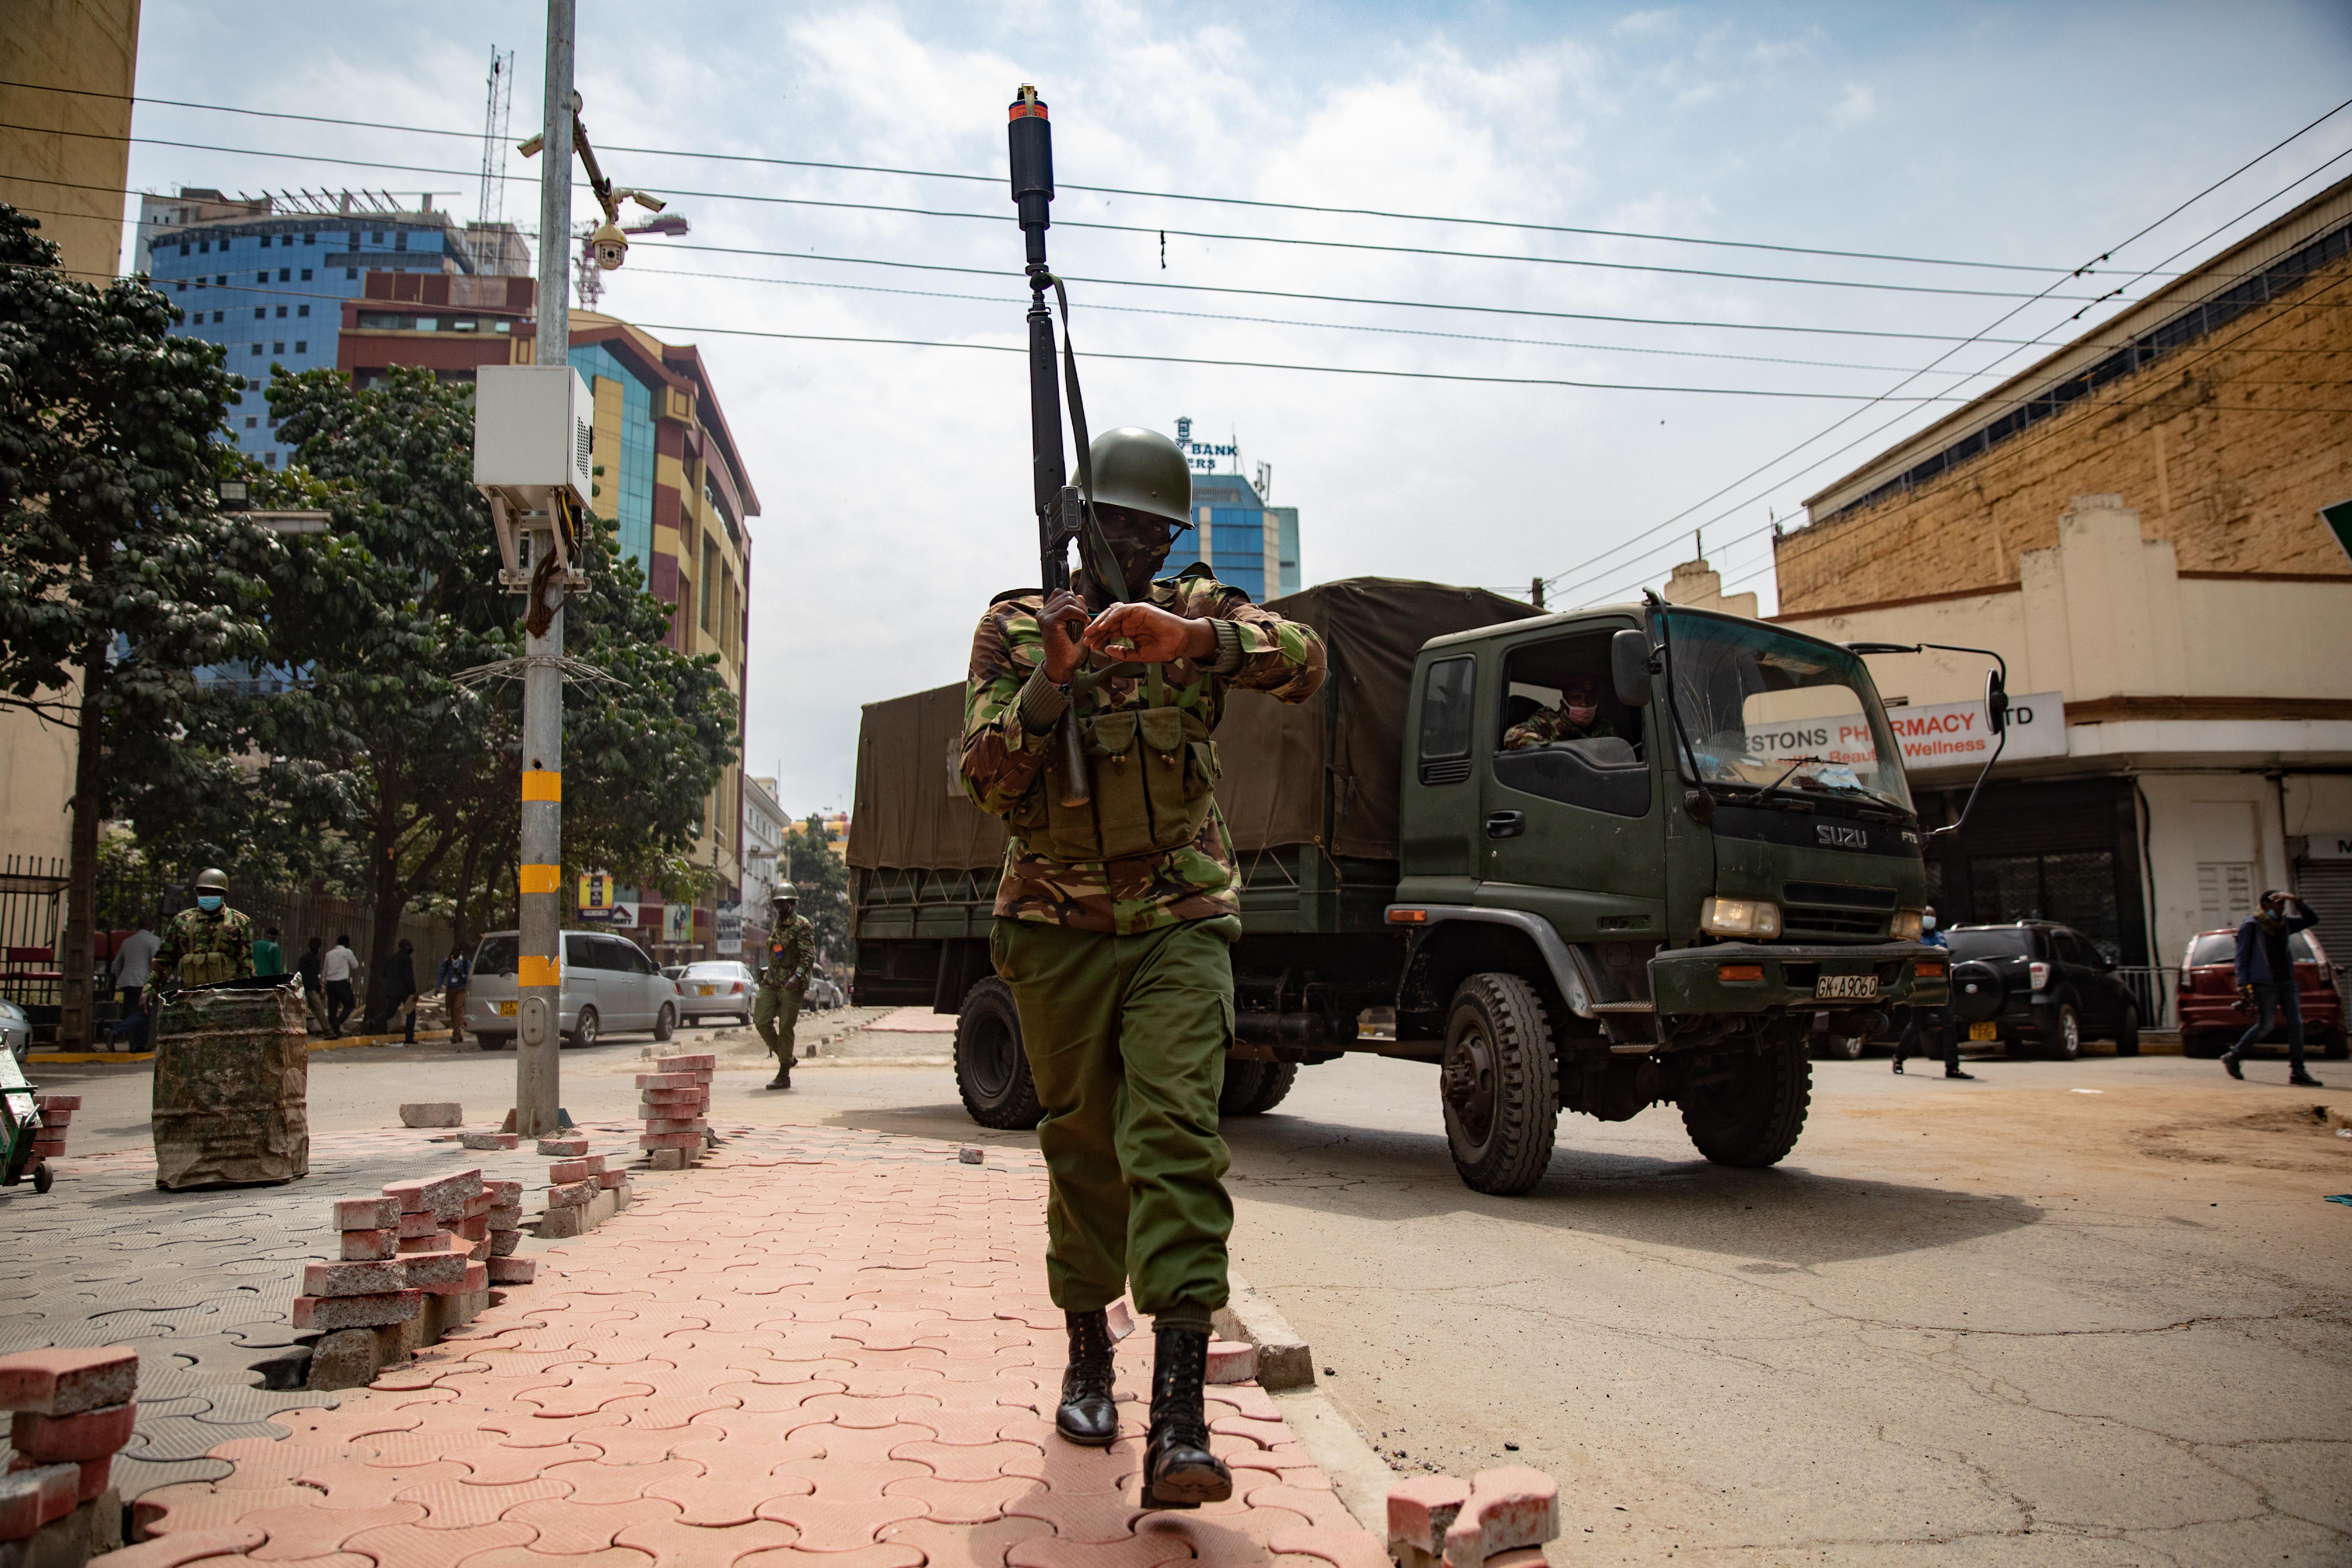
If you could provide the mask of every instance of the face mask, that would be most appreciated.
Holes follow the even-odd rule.
[[[1597,704],[1578,701],[1571,699],[1566,709],[1566,715],[1574,722],[1580,725],[1590,724],[1597,716]]]
[[[1937,923],[1937,917],[1932,912],[1922,915],[1921,924],[1923,931],[1936,930]]]
[[[224,900],[220,895],[204,894],[197,897],[196,902],[200,910],[207,913],[216,912],[222,908]]]

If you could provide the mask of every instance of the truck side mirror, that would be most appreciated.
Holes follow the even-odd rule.
[[[1647,637],[1642,630],[1629,628],[1617,631],[1611,641],[1611,657],[1613,688],[1619,701],[1637,710],[1647,705],[1652,698],[1653,655]]]
[[[1997,669],[1989,672],[1985,701],[1989,728],[1995,736],[2004,733],[2009,724],[2009,703],[2002,672]]]

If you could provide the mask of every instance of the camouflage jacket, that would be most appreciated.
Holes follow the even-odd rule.
[[[1105,862],[1060,862],[1009,844],[994,907],[995,915],[1108,933],[1132,934],[1176,922],[1238,914],[1234,851],[1221,815],[1213,807],[1194,841],[1165,852]],[[1215,728],[1229,688],[1262,691],[1286,702],[1303,702],[1322,686],[1327,653],[1318,632],[1254,605],[1242,590],[1218,583],[1203,565],[1152,583],[1147,601],[1182,617],[1220,621],[1219,656],[1208,664],[1182,658],[1161,667],[1166,701]],[[1043,596],[1034,593],[1006,595],[990,605],[975,631],[966,689],[960,773],[966,795],[982,810],[1006,816],[1033,792],[1043,792],[1053,731],[1033,732],[1021,717],[1024,687],[1042,664],[1042,645],[1036,616]],[[1087,700],[1090,713],[1146,708],[1148,685],[1139,676],[1125,675],[1107,679]]]
[[[813,927],[807,919],[795,914],[786,918],[771,934],[767,963],[758,976],[761,988],[800,991],[805,990],[815,950]]]
[[[196,907],[183,910],[165,923],[152,963],[155,981],[189,986],[252,975],[251,953],[254,934],[249,918],[225,905],[217,913],[207,914]]]
[[[1608,720],[1597,715],[1589,725],[1579,726],[1560,708],[1547,708],[1506,731],[1503,743],[1506,750],[1529,749],[1558,742],[1602,737],[1620,737],[1617,728]]]

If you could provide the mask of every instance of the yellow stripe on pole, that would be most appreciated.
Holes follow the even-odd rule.
[[[559,771],[526,770],[521,774],[521,799],[526,802],[562,802],[562,776]]]
[[[524,864],[520,867],[519,880],[521,894],[552,894],[560,892],[562,880],[561,868],[555,865]]]
[[[561,963],[559,960],[532,955],[522,955],[518,958],[517,981],[519,987],[559,986],[561,983]]]

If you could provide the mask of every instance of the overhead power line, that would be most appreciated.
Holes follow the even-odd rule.
[[[1890,263],[2047,274],[2071,272],[2069,268],[2042,265],[1925,257],[1471,216],[1408,213],[1381,209],[1062,183],[1061,190],[1257,209],[1454,225]],[[218,113],[475,141],[478,132],[132,95],[0,80],[0,86],[20,87]],[[996,185],[1002,176],[857,163],[680,149],[615,146],[613,152],[651,156],[695,159],[753,165],[868,174]]]
[[[2110,296],[2053,295],[2057,283],[2030,295],[2003,290],[1749,273],[1657,265],[1282,236],[1194,230],[1064,218],[1056,226],[1134,235],[1171,235],[1206,240],[1635,273],[1863,291],[2033,301],[2051,297],[2095,304]],[[64,131],[0,121],[0,128],[140,144],[467,180],[479,178],[478,174],[424,165],[100,132]],[[672,197],[887,214],[999,225],[1015,222],[1011,213],[980,213],[891,204],[663,186],[663,193]],[[2084,276],[2087,268],[2077,268],[2066,278]]]
[[[2093,261],[2104,260],[2166,224],[2196,203],[2236,179],[2352,105],[2349,97],[2174,206],[2160,216],[2100,253]],[[1696,512],[1733,489],[1790,458],[1867,411],[1869,404],[1861,408],[1853,409],[1821,431],[1784,451],[1679,512],[1615,547],[1620,550],[1632,543],[1675,528]],[[1772,491],[1815,468],[1899,423],[1901,415],[1837,450],[1819,458],[1701,523],[1702,527],[1755,503]],[[1943,353],[1937,359],[1889,389],[1889,396],[1920,374],[1936,368],[1969,343],[1964,342]],[[1983,330],[1990,332],[2018,315],[2034,301],[2029,300],[2009,310]],[[1571,568],[1546,581],[1548,587],[1580,568]],[[2284,188],[2290,190],[2301,183],[2300,177]]]

